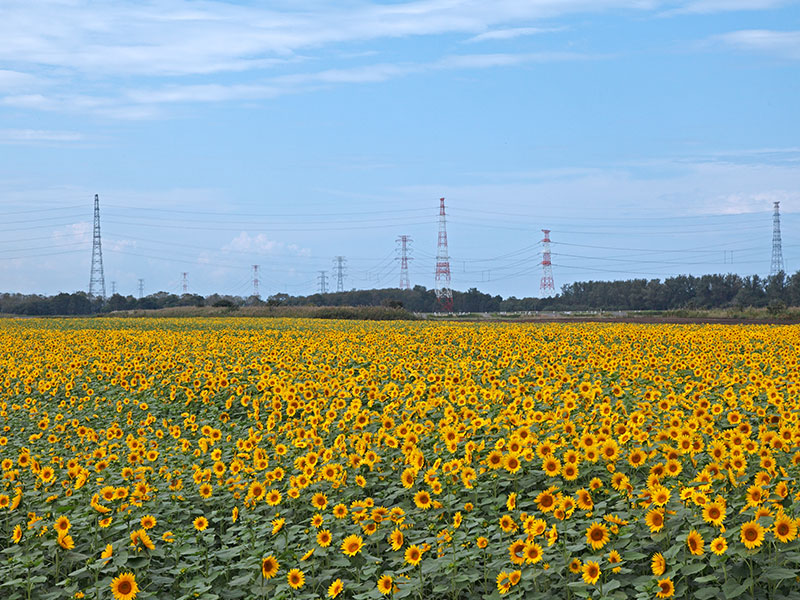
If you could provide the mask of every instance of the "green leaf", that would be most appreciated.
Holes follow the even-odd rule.
[[[777,581],[792,578],[797,575],[797,571],[781,567],[771,567],[762,572],[761,578],[770,581]]]
[[[693,593],[694,598],[698,600],[705,600],[718,597],[720,592],[720,588],[713,586],[707,586],[709,587],[704,587]]]

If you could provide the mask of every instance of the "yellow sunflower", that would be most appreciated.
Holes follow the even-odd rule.
[[[135,598],[139,590],[134,574],[130,572],[125,572],[113,579],[110,585],[114,599],[117,600],[131,600]]]

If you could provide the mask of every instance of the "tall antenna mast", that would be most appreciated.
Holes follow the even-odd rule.
[[[342,256],[335,256],[334,259],[334,267],[336,271],[336,278],[337,282],[336,289],[337,292],[344,292],[344,270],[346,259]]]
[[[543,244],[543,249],[541,265],[542,265],[542,276],[540,284],[540,292],[543,297],[548,296],[555,292],[555,288],[552,271],[550,241],[549,234],[551,230],[546,229],[542,229],[545,237],[541,240]]]
[[[772,255],[771,262],[770,276],[774,276],[781,272],[785,272],[785,267],[782,252],[782,246],[780,224],[779,201],[774,202],[773,225]]]
[[[255,264],[257,265],[252,265],[253,273],[253,294],[256,298],[260,298],[259,285],[260,281],[259,280],[259,265]]]
[[[187,278],[188,276],[188,272],[182,272],[182,294],[187,294],[188,292],[188,282]]]
[[[451,287],[451,278],[446,227],[445,198],[440,198],[439,228],[436,261],[435,284],[435,292],[439,308],[445,312],[451,312],[453,309],[453,293]]]
[[[93,240],[92,258],[90,280],[88,295],[91,297],[98,297],[105,300],[106,295],[102,254],[100,224],[99,199],[99,195],[95,194],[94,199],[94,217]]]
[[[412,240],[410,235],[401,235],[396,240],[400,245],[400,277],[399,288],[403,290],[410,290],[410,284],[408,266],[408,261],[413,259],[408,256],[409,249],[409,244]]]

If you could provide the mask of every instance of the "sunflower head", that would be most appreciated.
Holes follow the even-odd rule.
[[[136,596],[139,590],[134,574],[130,572],[126,572],[113,579],[110,585],[114,599],[117,600],[133,600]]]

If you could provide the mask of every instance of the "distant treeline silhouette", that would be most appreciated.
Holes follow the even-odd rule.
[[[743,277],[733,274],[670,277],[666,279],[642,279],[577,282],[563,286],[560,295],[548,298],[523,298],[494,296],[472,288],[466,291],[454,291],[454,310],[458,312],[482,312],[622,310],[659,310],[770,307],[774,309],[791,306],[800,306],[800,271],[790,276],[783,273],[765,278],[754,275]],[[265,299],[214,294],[206,297],[190,294],[179,295],[161,292],[141,298],[116,294],[107,299],[91,298],[85,292],[63,293],[53,296],[31,295],[8,293],[0,294],[0,313],[39,316],[102,314],[117,311],[194,306],[234,307],[260,305],[303,306],[378,306],[403,308],[415,312],[437,312],[435,291],[418,285],[409,290],[391,288],[359,290],[294,297],[282,292]]]

